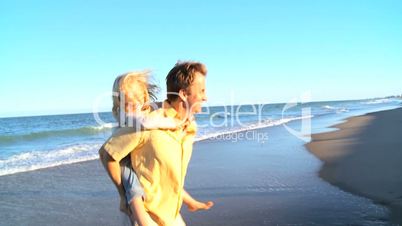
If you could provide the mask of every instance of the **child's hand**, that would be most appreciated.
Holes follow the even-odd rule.
[[[207,210],[211,208],[214,204],[212,201],[209,201],[205,203],[196,201],[193,202],[188,204],[187,203],[188,209],[190,212],[194,212],[200,210]]]

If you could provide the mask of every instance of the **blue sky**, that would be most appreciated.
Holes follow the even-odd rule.
[[[101,109],[109,109],[112,100],[104,95],[110,92],[115,76],[131,70],[152,69],[155,79],[162,88],[160,99],[164,98],[164,77],[177,60],[194,60],[203,62],[208,66],[207,92],[210,105],[254,103],[286,102],[306,91],[311,91],[313,101],[370,98],[402,93],[402,1],[394,0],[368,1],[305,1],[301,0],[287,1],[133,1],[86,1],[70,0],[66,1],[1,1],[0,6],[0,102],[0,116],[10,116],[86,112],[90,112],[97,97],[104,96],[100,103]]]

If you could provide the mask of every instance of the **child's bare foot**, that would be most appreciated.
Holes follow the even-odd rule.
[[[190,212],[194,212],[200,210],[207,210],[211,208],[214,204],[212,201],[209,201],[205,203],[196,201],[189,204],[188,205],[188,209]]]

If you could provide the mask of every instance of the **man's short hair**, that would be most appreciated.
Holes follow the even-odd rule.
[[[174,101],[178,98],[178,94],[181,89],[187,89],[192,83],[197,72],[205,76],[207,73],[207,69],[205,65],[201,63],[188,61],[184,62],[179,61],[175,65],[170,71],[167,76],[166,79],[167,93],[168,91],[167,98],[170,101]]]

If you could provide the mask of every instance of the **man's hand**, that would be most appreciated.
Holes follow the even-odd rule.
[[[205,203],[194,200],[194,202],[188,203],[186,203],[188,207],[188,209],[190,212],[194,212],[200,210],[207,210],[211,208],[214,204],[212,201],[209,201]]]
[[[200,210],[207,210],[211,208],[214,204],[212,201],[209,201],[205,203],[195,200],[188,192],[183,189],[183,194],[182,192],[183,198],[183,202],[188,206],[188,210],[191,212],[194,212]]]

